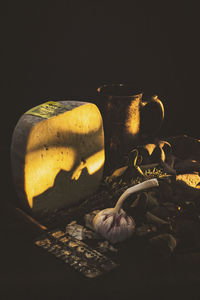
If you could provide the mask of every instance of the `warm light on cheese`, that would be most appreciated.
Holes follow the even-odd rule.
[[[83,169],[86,168],[87,168],[89,174],[91,175],[100,169],[104,164],[105,158],[105,154],[104,150],[101,150],[85,160],[85,162],[81,162],[78,166],[74,171],[72,177],[70,178],[77,181],[81,174]]]
[[[86,166],[90,175],[92,175],[93,174],[103,166],[105,159],[105,155],[104,150],[102,150],[98,152],[93,155],[87,159],[87,163]]]
[[[49,147],[48,151],[44,149],[43,152],[39,150],[34,151],[27,154],[25,164],[25,189],[27,196],[28,201],[31,208],[33,207],[33,197],[37,196],[45,191],[54,185],[54,181],[56,176],[61,169],[66,171],[70,171],[74,165],[76,153],[72,148],[66,147],[59,147],[59,151],[54,147]]]
[[[38,116],[24,114],[20,119],[13,134],[11,150],[11,156],[13,175],[18,194],[21,200],[25,201],[32,210],[36,212],[45,209],[49,210],[74,204],[94,192],[98,187],[102,178],[105,158],[104,149],[104,136],[102,118],[97,106],[91,103],[72,101],[64,101],[60,104],[66,105],[66,110],[59,113],[51,117],[45,118]],[[69,104],[70,108],[65,104]]]

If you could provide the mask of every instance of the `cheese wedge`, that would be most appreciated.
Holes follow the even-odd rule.
[[[21,116],[13,132],[11,147],[11,160],[12,172],[17,194],[24,208],[30,209],[35,213],[50,212],[56,209],[75,205],[83,199],[92,194],[98,189],[102,177],[105,158],[104,149],[104,135],[102,118],[99,110],[96,105],[88,102],[70,101],[62,101],[58,102],[50,101],[33,108]]]

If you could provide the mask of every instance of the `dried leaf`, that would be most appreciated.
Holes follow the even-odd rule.
[[[157,231],[157,228],[153,225],[144,224],[141,226],[136,228],[136,235],[141,236],[145,236],[149,234]]]
[[[161,255],[166,257],[170,255],[173,252],[177,245],[177,242],[175,238],[171,234],[165,233],[167,234],[161,234],[150,239],[149,241],[152,245],[156,251],[157,252]]]
[[[157,199],[156,194],[154,191],[150,191],[148,192],[147,193],[147,208],[151,210],[152,209],[160,205],[159,204],[159,203]]]
[[[164,225],[169,223],[164,220],[154,215],[148,211],[146,214],[147,221],[150,223],[157,225]]]

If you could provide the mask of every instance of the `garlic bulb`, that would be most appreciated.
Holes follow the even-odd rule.
[[[114,244],[115,243],[120,242],[130,237],[133,233],[135,229],[135,223],[132,217],[128,216],[125,211],[121,208],[123,203],[127,197],[134,193],[154,187],[156,187],[159,185],[157,179],[150,179],[127,189],[120,197],[117,202],[114,208],[108,208],[101,211],[94,217],[93,222],[93,226],[96,232],[98,232],[101,236],[105,238]]]

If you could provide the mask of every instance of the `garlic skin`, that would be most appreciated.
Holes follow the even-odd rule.
[[[94,217],[93,222],[93,226],[95,231],[112,243],[117,243],[123,241],[131,236],[135,230],[135,223],[133,219],[125,213],[125,211],[121,208],[123,203],[128,196],[134,193],[154,187],[160,186],[157,179],[150,179],[127,189],[120,197],[117,202],[114,208],[108,208],[101,211]]]
[[[122,208],[118,213],[116,213],[115,208],[108,208],[104,210],[103,210],[96,215],[93,221],[93,223],[95,231],[112,243],[117,243],[122,241],[128,238],[132,235],[135,230],[135,223],[132,217],[128,216]]]

